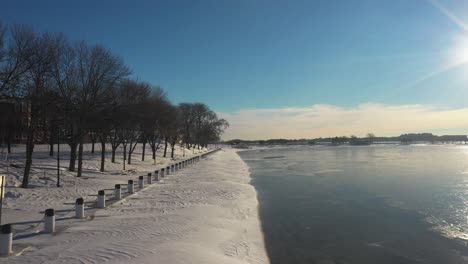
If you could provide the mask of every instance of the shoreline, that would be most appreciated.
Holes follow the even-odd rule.
[[[29,246],[21,256],[0,259],[0,263],[20,263],[55,262],[65,261],[69,263],[87,262],[92,263],[108,262],[115,263],[268,263],[259,216],[257,194],[251,183],[247,165],[234,150],[219,150],[195,165],[171,175],[160,183],[154,184],[123,200],[118,204],[97,211],[93,220],[74,221],[53,235],[43,234],[15,242]]]

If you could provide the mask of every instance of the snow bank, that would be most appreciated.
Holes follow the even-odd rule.
[[[151,185],[126,199],[105,209],[96,211],[94,218],[86,220],[70,220],[57,223],[57,233],[53,235],[42,234],[13,241],[16,246],[26,248],[21,256],[0,259],[0,263],[179,263],[268,263],[258,216],[258,203],[255,190],[249,183],[250,179],[247,166],[233,150],[222,150],[208,157],[199,163],[172,174],[161,183]]]

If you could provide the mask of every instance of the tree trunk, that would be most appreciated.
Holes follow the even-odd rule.
[[[71,142],[70,144],[69,142],[70,149],[70,153],[69,170],[70,172],[74,172],[75,171],[76,157],[77,144],[78,145],[76,142]]]
[[[128,164],[131,164],[131,160],[132,150],[132,143],[130,143],[128,154]]]
[[[7,139],[7,148],[8,154],[11,154],[11,144],[13,133],[12,129],[11,128],[8,130]]]
[[[81,136],[79,147],[78,154],[78,168],[77,177],[81,177],[82,175],[82,171],[83,155],[83,140]]]
[[[31,127],[29,128],[28,129],[27,135],[26,154],[26,160],[24,173],[21,187],[24,188],[28,188],[30,172],[31,167],[32,163],[32,156],[34,145],[34,131]]]
[[[175,144],[171,146],[171,158],[174,159]]]
[[[142,161],[146,160],[145,159],[145,153],[146,145],[146,141],[143,141],[142,146],[143,144],[142,151]]]
[[[49,144],[49,155],[51,158],[54,154],[54,144],[55,143],[51,142]]]
[[[53,120],[50,125],[49,136],[49,155],[51,158],[54,154],[54,140],[56,140],[56,138],[55,133],[54,133],[56,129],[55,128],[55,123]]]
[[[167,142],[168,140],[166,137],[165,141],[165,145],[163,158],[164,157],[166,157],[168,144]]]
[[[152,159],[155,160],[156,158],[156,149],[155,145],[151,145],[152,153]]]
[[[101,162],[100,171],[103,172],[104,172],[105,160],[105,150],[106,152],[105,145],[105,141],[101,141]]]
[[[95,142],[96,142],[93,138],[92,143],[91,154],[94,154],[95,152]]]
[[[114,147],[112,147],[112,151],[111,160],[112,163],[116,163],[115,162],[116,148]]]
[[[127,153],[126,150],[126,144],[123,144],[124,151],[123,152],[124,157],[123,162],[123,170],[125,170],[126,158]]]

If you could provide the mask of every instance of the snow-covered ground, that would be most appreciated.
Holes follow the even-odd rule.
[[[158,149],[156,164],[152,158],[151,150],[148,145],[145,154],[145,161],[142,161],[142,154],[141,144],[137,146],[132,157],[132,164],[125,164],[127,169],[123,170],[123,160],[122,147],[117,150],[115,163],[111,163],[110,144],[105,148],[109,151],[106,155],[105,172],[100,172],[100,144],[96,144],[95,154],[91,154],[91,144],[84,145],[83,172],[82,177],[78,178],[75,172],[68,172],[69,150],[67,144],[62,144],[60,153],[61,187],[56,188],[57,172],[57,163],[56,156],[49,157],[48,145],[36,145],[34,149],[30,183],[30,188],[26,189],[20,188],[24,168],[25,146],[20,144],[12,149],[12,154],[7,154],[5,149],[0,149],[0,175],[7,175],[6,197],[3,204],[2,224],[19,222],[36,221],[42,219],[44,210],[48,208],[53,208],[60,211],[72,209],[75,199],[81,197],[88,201],[96,200],[97,190],[114,188],[114,184],[126,184],[129,179],[137,180],[139,176],[152,172],[173,163],[199,154],[198,150],[189,150],[176,147],[174,160],[170,160],[170,150],[168,149],[167,157],[163,158],[163,148]],[[16,225],[15,229],[22,231],[30,226]],[[202,154],[206,149],[200,151]]]
[[[258,215],[258,203],[255,190],[249,183],[250,179],[247,166],[233,150],[222,150],[206,157],[200,162],[175,173],[159,183],[155,183],[115,204],[100,210],[95,209],[87,210],[88,218],[83,220],[73,219],[72,204],[77,197],[84,196],[87,201],[92,200],[98,189],[110,189],[117,183],[125,183],[129,179],[133,179],[147,171],[154,171],[170,161],[166,159],[159,159],[159,164],[153,165],[151,160],[142,163],[136,154],[134,164],[126,175],[114,168],[105,173],[97,173],[92,157],[84,163],[87,170],[84,179],[78,179],[72,175],[64,176],[64,185],[73,187],[52,188],[54,182],[50,178],[50,187],[37,187],[27,190],[14,187],[9,189],[4,219],[28,222],[23,226],[29,231],[15,235],[14,245],[16,252],[23,251],[20,256],[5,258],[0,258],[0,263],[195,263],[268,263]],[[29,232],[34,229],[41,230],[41,223],[36,227],[34,221],[39,221],[42,216],[39,212],[47,208],[54,208],[60,210],[57,219],[57,232],[53,235]],[[180,159],[184,150],[178,150],[176,157]],[[36,175],[33,182],[40,183],[40,176]],[[191,151],[185,150],[186,155],[193,155]]]

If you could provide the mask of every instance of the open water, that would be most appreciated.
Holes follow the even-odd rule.
[[[276,147],[244,151],[239,153],[250,168],[252,175],[252,182],[258,193],[260,215],[268,254],[272,263],[341,263],[377,263],[381,264],[416,263],[468,263],[468,146],[444,145],[374,145],[370,146],[318,146]]]

